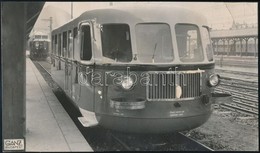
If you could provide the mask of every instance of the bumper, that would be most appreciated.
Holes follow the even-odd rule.
[[[114,130],[132,133],[162,133],[177,132],[181,131],[188,130],[198,127],[206,122],[209,118],[212,112],[208,112],[208,113],[200,115],[187,117],[171,118],[130,118],[115,116],[100,116],[100,120],[99,124],[104,127],[107,128]]]

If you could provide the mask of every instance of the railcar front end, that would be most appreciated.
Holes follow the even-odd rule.
[[[46,59],[48,57],[49,47],[49,42],[47,41],[39,41],[35,40],[37,41],[32,41],[30,45],[30,55],[32,59]]]
[[[83,86],[87,82],[94,86],[95,114],[100,125],[112,129],[128,132],[151,133],[158,133],[187,130],[195,128],[206,122],[210,116],[211,112],[211,93],[214,87],[219,83],[219,79],[218,75],[214,74],[214,64],[208,29],[205,25],[200,27],[195,24],[176,24],[173,29],[175,33],[171,32],[170,24],[164,23],[140,23],[135,26],[135,33],[131,33],[130,28],[127,24],[107,24],[101,25],[101,41],[102,52],[105,60],[110,61],[109,64],[100,63],[96,63],[92,76],[87,81],[81,78],[91,70],[81,71],[82,76],[79,80]],[[132,41],[136,41],[137,52],[133,56],[132,47]],[[130,39],[131,35],[135,35],[136,40]],[[176,37],[176,43],[173,43],[172,37]],[[173,46],[177,46],[175,51]]]

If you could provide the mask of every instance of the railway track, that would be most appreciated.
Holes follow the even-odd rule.
[[[227,70],[219,69],[215,69],[215,72],[218,73],[229,73],[239,75],[246,75],[256,77],[258,77],[258,73],[246,72],[237,71]]]
[[[223,86],[232,87],[236,87],[242,89],[249,90],[253,90],[258,91],[258,84],[257,82],[251,83],[252,82],[248,83],[242,83],[234,82],[230,82],[226,80],[222,79],[221,85]]]
[[[34,62],[39,64],[45,71],[47,73],[51,76],[50,63],[49,63],[45,61],[34,61]],[[49,66],[49,67],[48,68],[48,66]]]
[[[216,58],[215,61],[216,65],[222,66],[220,65],[226,66],[241,67],[250,68],[254,68],[258,66],[257,59],[245,60],[239,60],[225,59],[221,62],[219,58]]]
[[[90,144],[94,151],[214,151],[206,146],[193,139],[188,137],[181,133],[161,134],[155,134],[151,135],[145,134],[127,134],[113,131],[105,129],[99,126],[90,128],[84,128],[77,119],[80,115],[79,111],[73,104],[66,96],[64,92],[56,87],[55,83],[52,79],[50,73],[44,64],[41,62],[34,61],[34,63],[41,73],[46,81],[53,89],[54,93],[70,116],[85,138]]]
[[[130,134],[132,135],[120,133],[115,133],[111,134],[114,139],[123,146],[127,149],[122,151],[213,151],[212,149],[204,145],[193,139],[188,137],[185,135],[181,133],[162,134],[144,135]]]
[[[252,81],[248,81],[237,79],[230,78],[226,77],[222,77],[220,86],[217,87],[215,91],[223,93],[228,93],[232,95],[233,99],[232,103],[225,103],[221,104],[221,107],[227,109],[249,115],[258,118],[258,82]]]

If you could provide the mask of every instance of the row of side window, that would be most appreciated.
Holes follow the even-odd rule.
[[[77,27],[72,30],[69,30],[62,33],[58,34],[52,36],[52,54],[62,57],[69,58],[74,58],[74,54],[76,50],[76,45],[80,45],[80,59],[83,60],[90,60],[92,57],[92,47],[91,30],[89,25],[84,25],[80,27],[80,31],[78,34],[78,31]],[[80,40],[80,44],[77,44],[77,39],[79,38]]]

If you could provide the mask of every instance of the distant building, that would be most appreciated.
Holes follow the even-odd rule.
[[[255,26],[251,27],[238,25],[227,30],[212,30],[210,34],[211,34],[211,37],[213,49],[215,55],[239,56],[253,56],[257,57],[258,55],[258,28]]]

